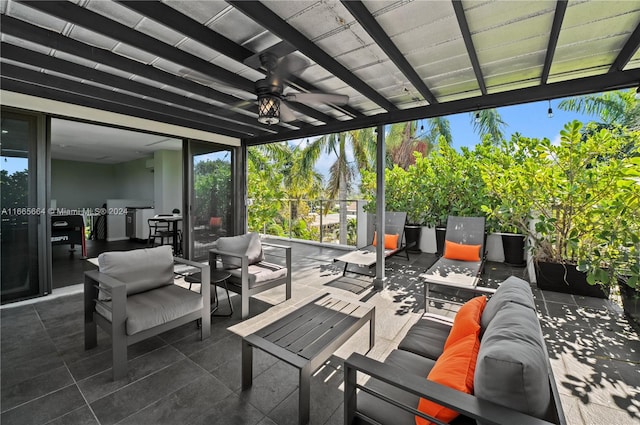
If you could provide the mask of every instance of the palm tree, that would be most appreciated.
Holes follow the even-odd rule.
[[[339,199],[339,241],[342,245],[347,243],[347,199],[359,170],[373,170],[376,147],[376,139],[373,127],[357,130],[335,134],[326,135],[315,140],[308,144],[302,155],[301,168],[306,169],[314,166],[322,153],[335,154],[336,158],[329,171],[329,178],[325,190],[326,196],[330,199]],[[350,142],[355,163],[350,162],[347,155],[347,146]]]
[[[575,112],[598,116],[603,126],[610,127],[614,125],[620,125],[628,127],[631,131],[640,129],[640,104],[636,98],[636,92],[632,90],[628,91],[616,91],[575,97],[563,100],[559,103],[558,107],[562,110]]]
[[[256,170],[270,169],[273,175],[282,176],[282,180],[278,183],[280,187],[274,188],[284,193],[291,203],[289,210],[292,222],[299,217],[299,205],[302,199],[318,197],[322,190],[322,176],[304,161],[304,149],[297,145],[292,145],[286,142],[255,146],[248,149],[248,159],[252,168]]]
[[[433,150],[442,137],[447,143],[451,143],[451,134],[449,120],[443,117],[436,117],[427,120],[428,132],[424,133],[424,124],[414,121],[392,124],[387,135],[386,140],[388,164],[391,167],[395,164],[404,169],[415,163],[415,158],[413,152],[420,152],[424,155]],[[419,124],[420,126],[420,135],[417,134]]]
[[[489,135],[493,143],[498,143],[499,141],[504,139],[504,135],[503,130],[507,125],[502,119],[497,109],[494,108],[490,109],[486,109],[478,111],[474,113],[470,113],[472,123],[475,132],[482,138]]]

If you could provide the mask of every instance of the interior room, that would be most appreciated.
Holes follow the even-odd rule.
[[[171,214],[182,207],[182,143],[181,139],[56,118],[51,121],[51,207],[55,213],[52,217],[52,268],[54,289],[82,282],[84,271],[96,267],[86,260],[99,256],[100,252],[136,249],[147,245],[149,234],[148,219],[160,214]],[[80,233],[56,235],[56,230],[72,224],[60,217],[83,216],[85,247],[84,254],[82,244],[71,244]]]

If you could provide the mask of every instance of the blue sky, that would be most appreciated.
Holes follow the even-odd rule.
[[[575,119],[585,123],[594,119],[590,116],[571,112],[562,111],[557,106],[562,99],[551,100],[551,105],[553,112],[553,117],[549,118],[547,113],[549,106],[549,102],[545,101],[513,106],[497,108],[502,120],[508,125],[503,129],[506,139],[510,139],[512,134],[518,132],[526,137],[537,138],[547,138],[553,141],[559,138],[559,134],[565,124]],[[462,146],[473,147],[480,142],[480,137],[474,132],[472,119],[469,113],[452,115],[447,117],[450,121],[453,141],[452,145],[458,149]]]
[[[595,118],[584,114],[563,111],[558,108],[558,104],[562,99],[551,100],[551,107],[553,111],[553,117],[549,118],[547,113],[549,106],[549,102],[545,101],[506,107],[497,108],[502,119],[507,125],[503,130],[506,139],[510,139],[512,134],[518,132],[526,137],[537,138],[547,138],[552,141],[559,140],[560,132],[565,124],[575,119],[587,123]],[[480,137],[473,130],[472,114],[464,113],[448,116],[452,135],[452,146],[459,150],[463,146],[472,148],[480,142]],[[326,176],[331,165],[335,160],[335,156],[324,154],[317,163],[316,170]]]

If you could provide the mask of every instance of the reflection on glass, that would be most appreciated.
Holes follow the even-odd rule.
[[[1,294],[3,302],[14,299],[36,294],[38,289],[31,284],[34,280],[30,273],[30,247],[29,243],[36,229],[29,226],[33,221],[34,212],[29,198],[30,192],[29,155],[30,135],[29,126],[31,121],[3,117],[2,126],[0,157],[0,208],[2,212],[0,233],[1,245]]]
[[[226,150],[217,152],[210,152],[193,156],[193,176],[194,186],[192,214],[194,250],[194,259],[206,258],[209,250],[215,240],[232,232],[233,225],[232,206],[232,174],[231,151]]]

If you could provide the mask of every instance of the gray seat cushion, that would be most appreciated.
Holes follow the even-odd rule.
[[[287,276],[288,272],[287,268],[285,267],[264,261],[258,263],[249,265],[248,269],[249,287],[250,288],[258,287],[274,280],[283,278]],[[236,285],[241,285],[241,269],[232,269],[228,271],[232,274],[229,278],[229,283]]]
[[[411,352],[430,359],[436,360],[442,354],[445,342],[450,332],[453,322],[445,318],[426,314],[412,326],[398,346],[399,349]]]
[[[483,336],[476,366],[474,385],[474,393],[478,398],[485,399],[539,418],[544,418],[550,403],[550,390],[548,378],[548,366],[546,360],[546,353],[536,312],[530,308],[514,302],[508,302],[498,312],[490,323]]]
[[[256,233],[251,232],[243,235],[228,237],[222,237],[217,240],[217,249],[221,251],[225,251],[243,256],[247,255],[249,265],[254,264],[264,260],[264,255],[259,235]],[[221,255],[222,264],[225,269],[232,269],[241,267],[241,258],[225,255]]]
[[[536,311],[533,295],[529,283],[512,275],[501,283],[497,290],[488,301],[481,317],[481,327],[483,331],[486,329],[495,316],[507,303],[512,302],[517,303],[532,309]]]
[[[100,272],[105,274],[126,284],[126,291],[128,295],[132,295],[160,287],[173,284],[173,256],[171,246],[165,245],[160,247],[118,252],[106,252],[99,255],[98,260]],[[101,293],[100,299],[106,299]]]
[[[440,283],[465,287],[472,287],[476,284],[482,265],[482,261],[464,261],[447,259],[441,256],[423,275],[429,283]]]
[[[126,310],[127,308],[126,331],[129,336],[137,333],[171,321],[178,318],[197,311],[201,311],[203,307],[203,300],[199,294],[176,285],[169,285],[127,297]],[[111,312],[100,303],[96,303],[96,311],[107,319],[111,321]],[[110,307],[111,301],[105,303]]]

